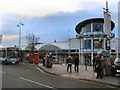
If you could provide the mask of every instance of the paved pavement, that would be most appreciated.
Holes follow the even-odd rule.
[[[120,87],[120,76],[112,77],[114,76],[107,76],[102,79],[103,80],[99,79],[96,79],[96,74],[97,73],[93,72],[93,70],[92,66],[87,66],[87,71],[85,68],[86,68],[84,65],[80,65],[79,68],[79,72],[78,73],[74,71],[74,64],[72,67],[72,73],[67,72],[66,70],[67,66],[65,64],[59,65],[61,64],[53,64],[52,68],[47,68],[41,64],[37,65],[39,66],[39,68],[48,73],[62,76],[73,78],[81,80],[85,80],[97,83],[108,85],[118,87]]]

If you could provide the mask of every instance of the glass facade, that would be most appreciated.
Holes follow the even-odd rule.
[[[91,40],[84,40],[84,44],[83,45],[84,47],[82,48],[87,49],[91,49]]]
[[[89,25],[86,25],[85,30],[85,32],[91,32],[91,24],[87,24]]]
[[[99,49],[103,48],[103,39],[94,39],[93,42],[93,48],[95,49]]]
[[[76,30],[77,34],[81,35],[79,36],[80,42],[80,58],[82,58],[82,62],[81,60],[82,63],[86,63],[87,60],[88,62],[88,64],[94,63],[92,61],[94,57],[95,56],[96,56],[98,52],[102,52],[104,49],[105,51],[108,46],[106,46],[106,35],[104,31],[104,18],[94,18],[92,19],[88,19],[80,23],[76,26]],[[111,22],[111,31],[114,27],[114,22]],[[109,45],[109,41],[107,44]],[[113,36],[114,38],[114,35]]]
[[[92,23],[88,24],[82,28],[82,32],[81,32],[83,36],[83,42],[82,43],[83,47],[80,48],[84,49],[81,51],[87,52],[91,52],[92,47],[94,52],[101,50],[103,50],[104,46],[104,40],[102,39],[105,39],[100,36],[104,33],[103,30],[103,23],[99,23],[95,22],[96,23]],[[91,36],[92,35],[94,36]]]

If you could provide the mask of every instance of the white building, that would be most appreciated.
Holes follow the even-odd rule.
[[[58,54],[63,54],[68,55],[69,54],[69,50],[70,50],[70,54],[73,55],[79,55],[80,53],[80,40],[76,38],[72,38],[67,41],[55,42],[54,42],[47,44],[42,44],[37,46],[37,49],[42,50],[51,51],[49,52],[55,51],[56,52],[57,50]],[[120,48],[120,46],[118,46],[118,41],[120,42],[120,40],[116,39],[118,38],[113,38],[111,41],[111,55],[114,55],[115,58],[118,52],[120,55],[120,49],[118,49],[118,47]],[[84,59],[81,60],[81,64],[84,64],[85,58],[84,56],[87,54],[91,54],[91,51],[90,53],[86,52],[84,52],[84,54],[82,58]],[[56,54],[54,52],[51,54]],[[61,52],[58,52],[59,51]]]

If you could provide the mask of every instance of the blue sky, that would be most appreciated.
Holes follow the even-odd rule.
[[[59,41],[63,41],[68,40],[69,36],[71,38],[75,38],[76,34],[75,29],[75,27],[78,23],[90,18],[99,18],[103,17],[103,9],[105,6],[105,0],[88,0],[90,1],[86,0],[53,0],[3,0],[1,6],[2,6],[2,10],[0,11],[2,22],[0,22],[0,32],[3,36],[3,41],[2,45],[5,46],[11,46],[18,45],[19,35],[19,28],[17,28],[17,23],[18,25],[20,18],[24,24],[24,26],[22,26],[22,44],[23,46],[27,44],[26,41],[26,34],[29,33],[33,33],[40,36],[40,42],[46,43],[51,42],[55,41],[53,40]],[[118,0],[108,0],[109,4],[109,8],[111,12],[113,22],[114,21],[116,25],[116,26],[113,32],[116,33],[116,37],[117,35],[118,30],[117,28],[118,18],[117,20],[118,14]]]

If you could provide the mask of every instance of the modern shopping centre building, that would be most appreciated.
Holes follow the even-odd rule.
[[[101,52],[105,50],[109,50],[111,54],[112,57],[116,57],[117,53],[120,52],[119,50],[118,52],[118,41],[119,41],[116,37],[115,39],[115,35],[112,33],[110,37],[110,42],[105,41],[107,40],[107,36],[104,32],[104,18],[90,18],[92,19],[88,19],[81,22],[77,25],[76,25],[75,29],[76,33],[77,33],[76,38],[70,38],[69,40],[65,41],[58,42],[54,42],[47,44],[42,44],[36,47],[41,51],[47,51],[52,54],[55,55],[79,55],[80,57],[80,63],[82,64],[86,63],[85,62],[86,59],[91,65],[93,57],[99,52]],[[115,26],[115,24],[112,20],[111,23],[111,30],[112,32]],[[110,44],[108,47],[108,43]]]

